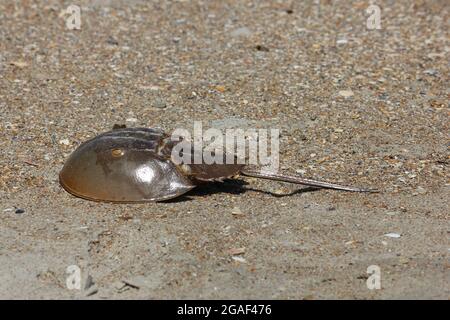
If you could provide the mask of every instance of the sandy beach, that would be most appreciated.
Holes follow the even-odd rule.
[[[369,1],[117,1],[0,1],[0,215],[0,299],[446,299],[450,298],[449,271],[449,50],[449,10],[448,1],[379,1],[379,18],[370,23]],[[169,132],[177,128],[191,128],[195,121],[201,121],[204,127],[280,129],[280,171],[347,185],[377,188],[381,193],[358,193],[306,188],[292,184],[246,177],[203,185],[177,199],[161,203],[117,204],[86,201],[70,195],[59,184],[58,175],[67,158],[81,143],[121,123],[129,127],[157,127]],[[381,288],[368,288],[369,270],[378,269]],[[81,287],[71,288],[68,284],[71,269],[80,271]],[[68,9],[72,4],[80,8],[79,25]]]

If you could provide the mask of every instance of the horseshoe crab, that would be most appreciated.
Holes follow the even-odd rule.
[[[64,189],[75,196],[89,200],[126,203],[160,201],[171,199],[180,196],[205,181],[215,181],[240,175],[275,180],[316,187],[358,192],[369,192],[373,190],[342,186],[337,184],[307,179],[297,176],[290,176],[282,174],[265,173],[249,168],[242,164],[186,164],[176,165],[172,160],[171,156],[174,143],[169,135],[158,129],[146,128],[119,128],[99,135],[81,144],[70,156],[64,165],[59,175],[59,180]]]

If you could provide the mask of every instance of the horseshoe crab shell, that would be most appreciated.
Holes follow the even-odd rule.
[[[76,196],[90,200],[114,202],[141,202],[166,200],[180,196],[195,187],[195,186],[170,159],[171,146],[169,137],[160,130],[147,128],[125,128],[107,132],[81,144],[70,156],[59,175],[60,182],[66,191]]]
[[[125,203],[159,201],[175,198],[187,192],[199,184],[210,181],[218,181],[239,175],[325,188],[357,192],[379,192],[376,190],[344,186],[332,183],[304,178],[297,176],[260,171],[246,167],[242,164],[228,164],[224,161],[220,164],[195,163],[178,165],[171,158],[174,145],[169,136],[160,130],[148,128],[121,128],[102,134],[80,145],[70,156],[59,175],[60,181],[65,190],[74,195],[88,200]],[[198,151],[193,148],[188,148],[181,153],[192,158]],[[228,158],[223,153],[224,159]]]

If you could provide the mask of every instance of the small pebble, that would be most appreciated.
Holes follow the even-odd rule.
[[[394,216],[399,214],[402,212],[398,211],[389,211],[385,213],[390,216]]]
[[[231,210],[233,211],[231,212],[233,216],[243,216],[244,214],[239,207],[235,207]]]
[[[22,214],[26,211],[24,209],[18,208],[15,210],[16,215],[17,214]]]
[[[242,263],[246,263],[246,259],[243,258],[239,256],[232,256],[232,259],[235,261]]]
[[[388,233],[384,235],[384,236],[392,238],[400,238],[401,236],[400,234],[396,233]]]
[[[233,248],[229,250],[228,249],[228,254],[233,255],[233,256],[236,255],[240,255],[245,253],[245,247],[241,247],[243,248]]]
[[[153,107],[160,109],[162,109],[166,107],[166,103],[163,99],[157,98],[159,99],[155,99],[153,103]]]
[[[422,72],[428,75],[434,76],[438,74],[438,71],[433,69],[429,69],[425,70]]]
[[[222,85],[219,85],[215,86],[215,89],[220,92],[222,93],[226,91],[226,87]]]
[[[59,142],[59,144],[65,145],[69,145],[70,143],[69,139],[65,138],[67,139],[61,139]]]
[[[343,91],[339,91],[339,95],[345,98],[348,98],[354,95],[353,91],[349,90],[341,90]]]

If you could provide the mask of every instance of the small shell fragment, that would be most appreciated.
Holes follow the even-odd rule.
[[[231,210],[233,211],[231,212],[233,216],[241,216],[245,215],[241,210],[239,207],[235,207]]]
[[[401,236],[400,234],[396,233],[388,233],[384,235],[384,236],[392,238],[400,238]]]
[[[67,139],[61,139],[59,142],[59,144],[65,145],[69,145],[70,143],[69,139],[65,138]]]
[[[228,249],[228,254],[235,256],[236,255],[244,254],[246,249],[245,247],[240,247],[242,248],[233,248],[229,250]]]
[[[245,263],[247,262],[246,259],[242,258],[244,257],[237,256],[233,256],[232,258],[233,260],[241,263]]]

